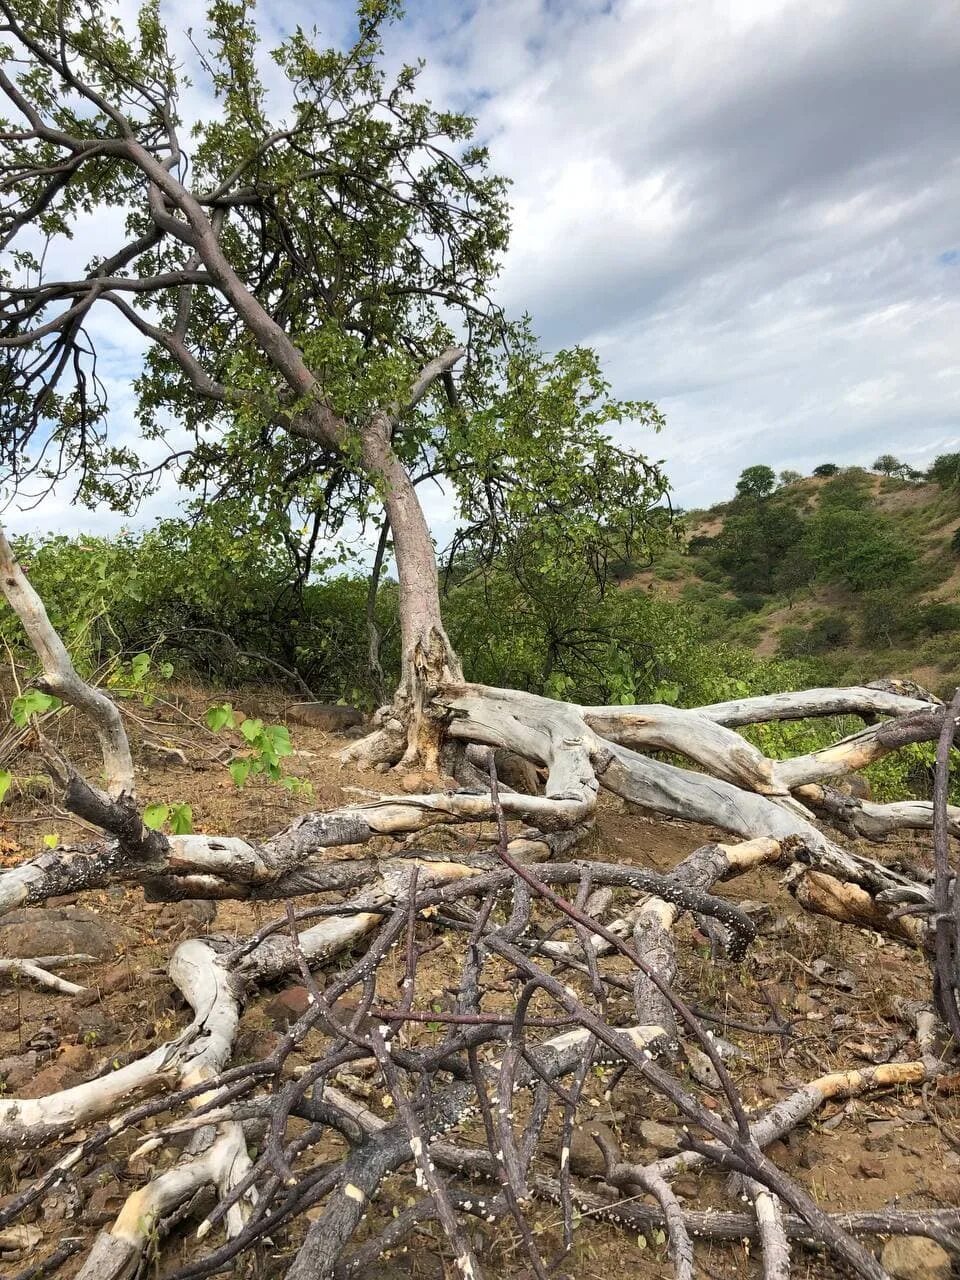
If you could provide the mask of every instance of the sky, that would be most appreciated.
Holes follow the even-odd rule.
[[[960,73],[960,28],[955,0],[570,0],[408,0],[406,18],[387,35],[390,61],[427,59],[421,89],[435,104],[473,112],[496,169],[512,181],[513,235],[498,286],[498,299],[510,313],[528,312],[548,349],[579,343],[597,347],[616,396],[657,401],[668,423],[660,437],[625,426],[623,440],[666,463],[677,503],[689,509],[728,497],[741,469],[758,461],[807,473],[823,461],[867,464],[887,450],[917,467],[960,443]],[[128,420],[140,344],[114,319],[98,335],[118,422]],[[348,39],[352,5],[322,0],[300,11],[285,0],[260,0],[259,21],[276,35],[295,20],[316,21],[330,44]],[[72,510],[62,489],[28,514],[7,513],[14,528],[104,528],[103,519]],[[180,48],[197,7],[180,0],[164,6],[171,36]],[[441,541],[451,519],[446,499],[434,489],[428,510]],[[140,520],[171,510],[176,498],[167,490],[145,509]],[[192,110],[204,112],[204,97],[196,90]]]

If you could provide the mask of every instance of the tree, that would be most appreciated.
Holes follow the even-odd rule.
[[[506,204],[465,119],[416,102],[409,68],[388,85],[379,63],[379,31],[393,5],[362,0],[357,43],[345,53],[317,50],[300,30],[273,54],[291,102],[284,121],[270,120],[247,9],[217,0],[201,65],[220,94],[220,114],[198,125],[188,165],[176,110],[180,81],[154,4],[132,24],[93,0],[0,0],[7,48],[0,78],[16,119],[3,127],[4,228],[12,253],[0,300],[2,446],[13,480],[75,473],[83,496],[132,503],[159,475],[114,436],[85,325],[94,310],[112,309],[151,343],[138,387],[142,436],[159,440],[172,411],[189,436],[164,462],[185,485],[236,497],[245,520],[292,536],[289,508],[303,507],[330,525],[379,517],[394,539],[402,642],[401,692],[364,758],[416,758],[447,770],[404,791],[298,817],[262,844],[235,834],[163,830],[170,806],[142,804],[125,723],[114,700],[79,673],[35,588],[0,531],[0,588],[37,657],[35,677],[13,703],[20,739],[37,747],[70,812],[101,835],[0,869],[0,913],[89,889],[141,883],[156,901],[199,897],[286,902],[287,916],[243,940],[186,938],[173,953],[169,974],[196,1014],[172,1040],[87,1082],[41,1098],[0,1097],[0,1146],[29,1152],[38,1180],[0,1208],[0,1226],[36,1205],[74,1169],[172,1107],[137,1152],[163,1151],[164,1171],[134,1191],[78,1270],[78,1280],[122,1280],[156,1258],[165,1232],[215,1197],[199,1235],[222,1229],[227,1239],[187,1265],[195,1276],[219,1271],[300,1219],[288,1280],[325,1280],[360,1269],[436,1216],[463,1280],[480,1276],[469,1212],[516,1221],[534,1275],[549,1273],[526,1210],[541,1138],[568,1130],[597,1052],[622,1064],[709,1139],[694,1155],[764,1187],[761,1244],[770,1274],[785,1271],[787,1206],[848,1270],[880,1280],[878,1260],[762,1152],[764,1117],[751,1120],[713,1040],[674,991],[674,917],[691,912],[741,961],[756,929],[736,905],[707,891],[719,880],[768,863],[792,863],[791,891],[800,903],[885,930],[933,955],[935,1006],[960,1042],[960,960],[953,925],[933,938],[927,911],[905,920],[894,905],[949,902],[949,858],[938,858],[933,888],[837,844],[814,821],[814,810],[850,833],[879,839],[906,827],[960,831],[956,809],[859,803],[825,785],[910,743],[953,742],[955,713],[920,691],[880,686],[778,693],[680,709],[666,654],[645,652],[645,609],[623,607],[624,645],[579,649],[612,705],[582,706],[526,691],[466,683],[441,615],[437,564],[416,481],[446,479],[467,518],[456,570],[472,585],[496,558],[531,581],[517,603],[576,616],[584,581],[602,582],[606,549],[660,536],[665,518],[650,510],[665,486],[659,467],[616,447],[604,427],[628,415],[658,426],[655,407],[610,401],[592,355],[575,349],[548,360],[485,300],[506,233]],[[548,863],[591,833],[601,788],[655,813],[720,827],[745,843],[705,846],[671,876],[601,860]],[[296,972],[308,988],[307,1007],[269,1058],[229,1069],[243,1001],[260,985]],[[847,713],[872,719],[862,732],[786,761],[767,755],[736,726]],[[51,245],[108,208],[125,210],[128,234],[68,279],[47,271]],[[95,734],[101,750],[93,781],[45,737],[42,718],[67,707]],[[421,959],[443,940],[459,958],[454,1011],[422,1006]],[[795,534],[796,512],[774,498],[770,473],[740,507],[769,544]],[[713,1112],[684,1084],[681,1033],[697,1039],[725,1098]],[[384,1119],[338,1091],[337,1073],[364,1060],[380,1073]],[[689,1217],[657,1182],[678,1270],[693,1270]],[[410,846],[410,837],[436,825],[483,824],[448,854]],[[527,791],[497,787],[495,750],[517,754],[536,774]],[[382,1185],[406,1166],[426,1193],[395,1216]],[[235,727],[277,764],[290,739],[250,719]],[[631,898],[632,942],[602,922],[611,889]],[[465,1154],[436,1140],[479,1116],[487,1144]],[[885,1065],[882,1084],[916,1083],[936,1073],[923,1062]],[[567,1249],[575,1231],[569,1164],[564,1160],[559,1191]],[[304,930],[292,899],[331,894]],[[509,1107],[517,1088],[531,1089],[530,1119],[517,1128]],[[493,1179],[489,1200],[438,1172]],[[311,971],[359,950],[320,990]],[[303,1075],[284,1070],[291,1050],[317,1047]],[[828,1094],[813,1084],[787,1110],[802,1115]],[[550,634],[545,681],[557,674],[561,635]],[[609,1178],[633,1186],[636,1170],[610,1158]],[[47,1273],[73,1254],[72,1241],[38,1265]],[[501,1016],[504,977],[522,984]],[[232,723],[232,709],[219,706],[210,727]]]
[[[793,485],[803,479],[802,473],[795,470],[787,469],[780,471],[778,478],[780,486],[785,487]]]
[[[960,487],[960,451],[938,455],[928,469],[928,477],[945,489],[954,489]]]
[[[804,523],[793,507],[777,498],[733,511],[727,517],[710,553],[715,563],[729,575],[733,587],[738,590],[770,593],[778,589],[795,590],[805,572],[800,566],[798,555],[794,551],[804,537]]]
[[[910,585],[916,565],[916,552],[874,512],[837,506],[821,510],[811,520],[808,528],[807,543],[819,577],[842,582],[855,592],[871,592],[886,587]]]
[[[821,464],[814,468],[813,475],[820,478],[829,477],[835,475],[840,469],[837,464],[829,463]]]
[[[900,472],[904,468],[904,464],[892,454],[886,453],[879,456],[874,462],[872,468],[874,471],[878,471],[885,475],[890,476]]]
[[[243,497],[254,529],[270,521],[294,547],[294,521],[335,533],[345,519],[379,520],[384,547],[389,532],[401,585],[402,668],[393,726],[357,752],[437,765],[437,728],[425,713],[434,692],[463,674],[442,622],[434,546],[416,491],[417,480],[447,478],[457,491],[471,538],[496,542],[507,506],[515,513],[536,503],[530,455],[552,456],[554,527],[568,514],[581,552],[586,516],[569,505],[567,490],[585,473],[617,489],[618,523],[635,526],[666,486],[657,467],[611,445],[602,427],[625,416],[659,427],[654,405],[612,403],[587,353],[560,354],[547,369],[524,326],[510,325],[486,299],[508,231],[504,183],[489,171],[485,151],[472,142],[473,121],[415,100],[416,69],[404,68],[389,82],[380,64],[382,26],[396,13],[392,0],[364,0],[355,45],[344,53],[317,49],[300,30],[271,53],[291,100],[286,119],[272,119],[259,69],[260,39],[246,7],[216,4],[210,10],[202,67],[219,99],[219,114],[192,129],[189,158],[178,112],[183,77],[167,47],[156,2],[146,4],[130,36],[103,5],[3,3],[7,32],[24,59],[0,83],[18,120],[6,140],[5,181],[15,196],[3,211],[13,263],[2,280],[2,460],[14,482],[70,472],[83,499],[130,507],[170,469],[189,490]],[[191,438],[158,465],[146,465],[128,443],[117,444],[85,324],[110,308],[150,343],[138,387],[142,439],[162,440],[171,413]],[[45,275],[35,252],[34,227],[59,250],[86,214],[108,206],[127,209],[128,238],[107,246],[72,279]]]
[[[747,468],[742,472],[736,486],[738,497],[764,498],[772,492],[776,484],[776,476],[771,467],[761,464],[757,464]]]

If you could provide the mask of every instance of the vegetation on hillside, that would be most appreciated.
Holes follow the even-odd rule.
[[[872,470],[823,464],[809,478],[782,472],[778,484],[772,468],[757,465],[743,471],[734,499],[705,511],[687,513],[685,544],[660,560],[652,574],[640,577],[647,587],[658,577],[673,598],[698,611],[708,629],[727,643],[741,644],[761,656],[818,659],[842,681],[881,671],[913,672],[944,691],[960,657],[960,454],[940,455],[923,475],[901,465],[891,454],[878,457]]]

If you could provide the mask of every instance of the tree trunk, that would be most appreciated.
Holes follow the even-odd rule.
[[[441,615],[438,572],[433,541],[411,478],[395,453],[390,442],[390,421],[386,413],[376,413],[361,437],[364,467],[382,484],[384,505],[392,532],[399,584],[399,607],[402,649],[400,682],[392,706],[380,731],[352,747],[347,756],[365,763],[402,760],[405,765],[419,764],[428,773],[439,773],[439,753],[443,716],[430,706],[443,685],[463,680],[461,665],[445,631]]]

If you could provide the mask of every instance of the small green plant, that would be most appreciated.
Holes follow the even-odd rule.
[[[261,719],[246,718],[238,725],[233,707],[228,702],[209,707],[205,721],[212,732],[219,733],[226,729],[238,730],[248,746],[248,754],[233,759],[227,766],[235,784],[241,788],[251,775],[263,775],[277,782],[294,795],[311,795],[313,790],[310,783],[285,772],[281,762],[293,753],[288,730],[284,725],[265,725]]]
[[[169,680],[175,669],[169,661],[155,663],[153,657],[148,651],[138,652],[129,662],[120,662],[107,678],[106,683],[113,693],[123,698],[138,697],[144,707],[150,707],[155,701],[158,680]]]
[[[11,717],[18,728],[25,728],[33,715],[41,715],[49,711],[59,710],[62,704],[59,699],[38,689],[32,689],[13,699],[11,706]]]
[[[175,835],[191,834],[193,830],[192,807],[185,803],[156,804],[148,805],[143,814],[143,823],[149,830],[160,830],[169,822],[171,833]]]

